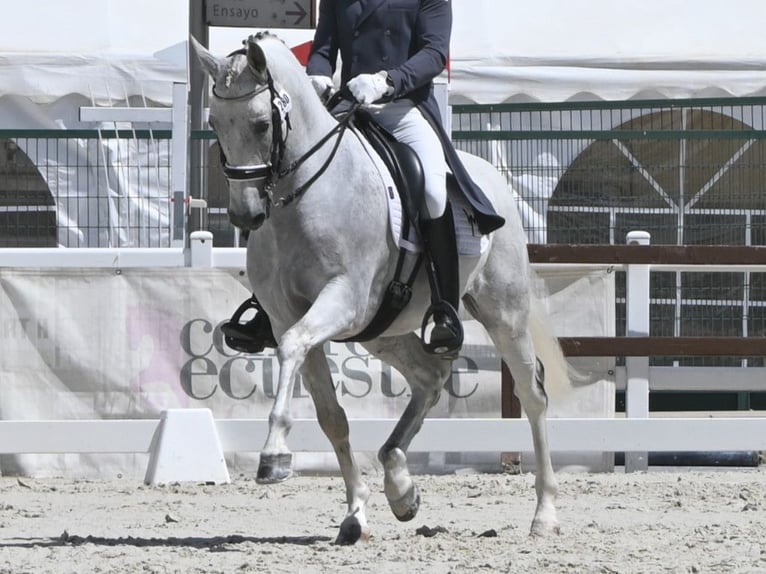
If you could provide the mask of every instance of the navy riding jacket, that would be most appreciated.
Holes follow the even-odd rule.
[[[341,57],[341,81],[343,85],[359,74],[386,71],[394,87],[392,99],[406,97],[419,106],[440,137],[448,164],[468,200],[474,209],[479,230],[486,234],[503,225],[504,219],[495,212],[483,193],[473,181],[460,161],[442,124],[437,102],[433,94],[433,79],[443,71],[447,65],[452,21],[451,0],[320,0],[318,21],[307,69],[309,75],[333,76],[339,52]]]

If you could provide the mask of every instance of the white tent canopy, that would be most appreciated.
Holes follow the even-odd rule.
[[[494,0],[453,0],[455,18],[452,48],[452,101],[487,103],[524,100],[554,101],[606,99],[615,100],[648,97],[674,98],[766,95],[766,52],[763,48],[763,34],[766,29],[766,12],[762,0],[732,0],[726,4],[712,0],[645,0],[640,3],[612,0],[511,2]]]
[[[725,4],[712,0],[646,0],[639,4],[617,0],[539,0],[530,4],[503,0],[452,0],[454,16],[451,67],[451,98],[453,102],[496,103],[521,100],[564,101],[574,99],[627,99],[645,97],[675,98],[730,95],[739,96],[766,95],[766,55],[762,39],[766,24],[763,0],[731,0]],[[188,31],[188,0],[69,0],[37,0],[33,9],[22,3],[9,3],[0,24],[0,96],[19,96],[44,105],[75,92],[101,105],[137,96],[164,104],[170,101],[169,83],[186,80],[186,42]],[[223,54],[238,46],[251,30],[212,28],[211,48]],[[279,30],[288,44],[298,44],[311,38],[310,30]]]
[[[4,17],[0,22],[0,96],[16,96],[44,105],[73,94],[78,94],[99,105],[109,105],[135,96],[164,104],[171,103],[171,83],[186,80],[184,46],[172,48],[186,39],[188,24],[186,3],[179,0],[156,2],[141,0],[122,1],[118,0],[72,0],[65,2],[54,0],[38,0],[33,6],[20,2],[8,3],[4,8]]]

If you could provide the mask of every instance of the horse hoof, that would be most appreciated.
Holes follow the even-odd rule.
[[[354,545],[358,540],[367,541],[369,538],[369,533],[367,529],[363,527],[355,515],[352,515],[345,518],[340,527],[338,535],[335,541],[335,545]]]
[[[292,453],[283,453],[285,454],[267,455],[261,455],[256,478],[256,482],[260,484],[271,484],[283,482],[290,478],[293,474],[292,469]]]
[[[399,521],[404,522],[414,519],[418,512],[421,500],[419,491],[413,483],[412,485],[406,494],[401,498],[395,501],[389,501],[389,505],[394,515]]]
[[[544,537],[552,534],[559,535],[560,533],[560,527],[557,521],[550,522],[546,522],[538,520],[534,520],[531,526],[530,533],[530,537]]]

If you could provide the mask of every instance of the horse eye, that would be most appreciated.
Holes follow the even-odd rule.
[[[256,134],[263,134],[269,129],[270,125],[270,121],[264,119],[260,119],[252,122],[253,129]]]

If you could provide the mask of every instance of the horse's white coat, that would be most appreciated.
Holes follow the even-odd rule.
[[[259,197],[257,181],[231,181],[229,213],[234,224],[251,230],[248,246],[248,272],[252,288],[271,320],[279,345],[280,372],[278,390],[270,416],[270,432],[261,454],[261,465],[289,453],[286,439],[290,424],[290,399],[296,375],[300,371],[315,403],[318,421],[334,448],[347,489],[347,511],[337,541],[350,544],[369,535],[365,508],[370,492],[354,460],[345,412],[338,403],[323,348],[324,342],[346,338],[361,331],[375,313],[391,277],[397,254],[389,232],[387,208],[378,170],[356,137],[346,135],[325,174],[298,200],[284,207],[267,207]],[[489,237],[489,247],[478,257],[460,257],[465,309],[483,324],[513,374],[517,393],[530,423],[535,443],[537,505],[531,532],[559,531],[554,502],[558,486],[551,465],[545,422],[547,398],[535,381],[536,356],[544,363],[546,391],[570,388],[565,360],[540,311],[527,256],[525,235],[512,197],[505,182],[491,165],[475,156],[462,155],[467,168],[508,223]],[[211,97],[210,118],[230,165],[257,165],[269,161],[271,104],[267,91],[243,98],[264,83],[267,68],[277,87],[291,94],[292,106],[284,166],[300,157],[337,124],[316,96],[305,73],[288,48],[272,35],[249,40],[247,54],[218,59],[195,42],[200,61],[215,83],[217,97]],[[431,295],[423,272],[414,286],[413,300],[384,336],[365,344],[366,349],[404,374],[411,388],[411,399],[399,422],[378,453],[385,470],[384,490],[395,516],[410,520],[418,510],[419,494],[407,470],[406,450],[429,410],[436,402],[451,368],[451,363],[425,353],[416,334]],[[332,141],[307,160],[296,172],[278,181],[273,191],[273,200],[284,197],[318,171],[330,154]],[[273,480],[283,479],[289,469],[276,469]]]

